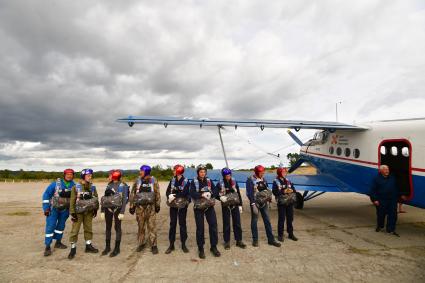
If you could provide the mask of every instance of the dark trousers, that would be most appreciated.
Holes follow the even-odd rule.
[[[228,207],[222,206],[223,229],[223,231],[224,242],[229,242],[230,240],[231,227],[230,222],[230,218],[232,218],[233,230],[234,236],[236,241],[241,241],[242,239],[242,232],[240,214],[238,206],[230,207]]]
[[[203,249],[205,243],[204,232],[204,215],[209,225],[209,231],[210,243],[211,247],[215,247],[217,245],[218,241],[217,221],[215,212],[214,207],[211,207],[205,210],[194,209],[195,218],[196,226],[196,236],[197,244],[199,249]]]
[[[262,217],[264,224],[268,241],[270,243],[274,242],[275,240],[273,235],[272,228],[269,218],[268,211],[268,205],[264,205],[262,208],[258,208],[258,210]],[[253,241],[258,241],[258,230],[257,225],[258,219],[258,215],[254,214],[252,206],[251,207],[251,228]]]
[[[385,222],[385,217],[387,217],[387,221],[386,230],[388,232],[394,232],[396,227],[397,215],[397,200],[378,200],[380,205],[376,207],[377,213],[377,227],[382,228],[380,229],[384,228]]]
[[[176,238],[176,234],[177,218],[178,220],[180,231],[180,238],[182,243],[185,243],[187,239],[187,228],[186,223],[187,207],[179,209],[178,208],[170,207],[170,220],[169,239],[170,243],[174,243]]]
[[[287,231],[289,235],[293,234],[293,222],[294,214],[293,205],[285,206],[287,205],[278,205],[278,237],[282,237],[284,233],[284,229],[285,219],[286,221]]]
[[[106,242],[111,240],[111,235],[112,223],[114,220],[114,226],[116,234],[116,241],[121,241],[122,232],[121,229],[121,220],[118,219],[118,215],[120,214],[120,209],[115,209],[112,213],[109,209],[105,209],[105,219],[106,225],[105,238]]]

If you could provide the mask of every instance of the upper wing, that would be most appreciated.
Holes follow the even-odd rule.
[[[298,130],[302,128],[309,129],[313,129],[334,130],[338,129],[349,130],[366,130],[366,128],[358,126],[336,122],[313,121],[295,120],[268,120],[246,119],[226,119],[204,118],[182,117],[152,116],[128,116],[130,117],[118,119],[118,122],[128,123],[129,127],[135,124],[157,124],[166,126],[171,125],[194,125],[202,127],[205,126],[215,126],[222,127],[226,126],[239,127],[258,127],[262,129],[267,128],[292,128]]]

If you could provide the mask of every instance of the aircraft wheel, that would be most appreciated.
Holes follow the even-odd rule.
[[[304,199],[302,194],[298,192],[296,192],[297,201],[295,205],[295,208],[298,209],[303,209],[304,205]]]

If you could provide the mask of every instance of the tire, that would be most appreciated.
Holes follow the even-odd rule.
[[[301,193],[297,192],[296,191],[297,201],[295,205],[295,208],[298,209],[303,209],[304,205],[304,199]]]

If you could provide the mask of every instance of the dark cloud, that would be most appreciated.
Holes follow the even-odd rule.
[[[133,128],[114,122],[117,118],[133,115],[170,115],[223,117],[315,119],[326,120],[333,119],[334,101],[343,100],[349,105],[351,97],[357,96],[355,106],[347,105],[345,115],[350,121],[362,117],[374,117],[370,113],[401,102],[407,94],[410,99],[423,99],[424,83],[422,76],[425,63],[423,52],[425,43],[423,11],[409,1],[366,1],[344,5],[326,1],[319,5],[304,1],[283,1],[265,4],[259,1],[229,7],[226,1],[190,3],[123,1],[101,2],[97,1],[71,2],[0,1],[0,146],[0,160],[26,162],[22,152],[50,163],[67,164],[59,158],[76,158],[80,155],[109,159],[125,159],[126,152],[170,160],[185,156],[190,159],[194,153],[206,158],[219,159],[220,155],[216,131],[170,127],[165,130],[159,126],[137,126]],[[242,150],[230,154],[235,159],[250,159],[251,152],[231,133],[226,139]]]

